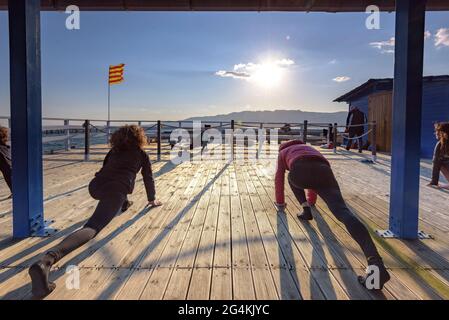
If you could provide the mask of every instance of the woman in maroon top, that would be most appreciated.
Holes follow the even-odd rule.
[[[390,277],[376,248],[365,226],[353,214],[346,205],[342,197],[339,186],[335,178],[328,161],[319,151],[312,147],[305,145],[301,140],[296,140],[281,144],[278,159],[275,181],[276,205],[281,212],[286,207],[284,195],[284,179],[285,171],[289,170],[288,179],[289,184],[297,199],[303,207],[303,212],[297,216],[302,220],[312,220],[313,216],[305,194],[306,189],[313,190],[310,194],[316,193],[322,198],[336,218],[344,224],[350,234],[359,245],[367,259],[369,266],[377,266],[379,271],[379,288],[373,289],[382,289],[384,284],[390,279]],[[366,276],[359,276],[359,281],[364,285],[368,276],[374,272],[372,268],[368,268]]]

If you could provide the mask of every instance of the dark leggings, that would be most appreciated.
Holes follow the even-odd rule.
[[[93,197],[99,200],[99,202],[93,214],[84,226],[84,227],[74,232],[65,238],[63,241],[53,248],[49,250],[54,258],[53,263],[59,260],[74,250],[80,247],[92,239],[120,212],[125,201],[127,201],[127,194],[118,190],[112,186],[107,186],[109,187],[97,190],[90,188],[90,192]]]
[[[322,198],[336,218],[343,223],[352,237],[360,246],[366,258],[373,257],[380,258],[379,254],[370,236],[368,231],[358,218],[356,218],[346,205],[337,182],[331,169],[325,162],[314,160],[296,160],[293,164],[288,176],[289,183],[297,199],[300,203],[304,203],[306,200],[304,189],[311,189],[316,191],[318,195]]]

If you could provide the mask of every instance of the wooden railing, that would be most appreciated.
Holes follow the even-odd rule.
[[[195,121],[187,120],[168,121],[158,120],[115,120],[68,118],[44,117],[42,129],[43,133],[43,143],[60,141],[64,141],[65,149],[68,150],[72,147],[71,141],[76,137],[80,137],[84,136],[84,145],[85,159],[89,158],[92,134],[96,134],[96,138],[104,136],[107,143],[112,132],[123,124],[136,124],[144,128],[150,141],[157,143],[157,155],[159,160],[162,154],[162,141],[167,140],[173,147],[173,141],[170,141],[170,135],[173,130],[182,128],[192,133]],[[322,141],[329,145],[333,145],[334,152],[337,152],[337,144],[338,138],[345,139],[345,134],[343,129],[348,127],[339,125],[336,123],[311,123],[306,120],[300,123],[262,122],[239,121],[231,120],[229,121],[201,121],[201,134],[208,129],[214,129],[221,130],[223,134],[227,129],[234,131],[238,129],[246,130],[250,129],[259,130],[266,130],[265,133],[272,129],[277,129],[278,133],[277,137],[279,142],[294,139],[302,139],[305,143],[312,142]],[[373,161],[375,161],[377,151],[376,145],[377,129],[375,121],[360,126],[368,127],[367,132],[362,136],[365,136],[371,133],[371,148]],[[0,116],[0,120],[7,120],[7,126],[10,127],[10,118],[6,116]],[[49,122],[56,122],[62,122],[62,125],[49,125]],[[270,143],[269,138],[266,142]]]

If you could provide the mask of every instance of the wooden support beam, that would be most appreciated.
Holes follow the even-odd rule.
[[[416,239],[418,235],[420,155],[422,92],[423,58],[426,0],[396,0],[396,38],[395,53],[393,111],[393,131],[391,181],[390,222],[389,228],[394,236],[407,239]]]
[[[10,71],[11,129],[12,152],[13,212],[13,238],[21,238],[32,236],[46,235],[46,230],[43,213],[42,134],[41,103],[41,76],[40,45],[40,0],[15,0],[9,2]]]

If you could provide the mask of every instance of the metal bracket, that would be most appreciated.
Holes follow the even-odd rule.
[[[379,237],[387,239],[395,239],[400,238],[399,236],[394,233],[390,230],[376,230],[375,232]],[[418,231],[418,239],[422,240],[429,239],[433,239],[433,237],[423,231]]]
[[[44,220],[43,225],[42,225],[37,221],[40,217],[40,215],[30,220],[31,224],[31,236],[34,237],[47,237],[54,234],[59,231],[57,230],[59,229],[49,228],[49,224],[50,225],[56,221],[52,220]]]

